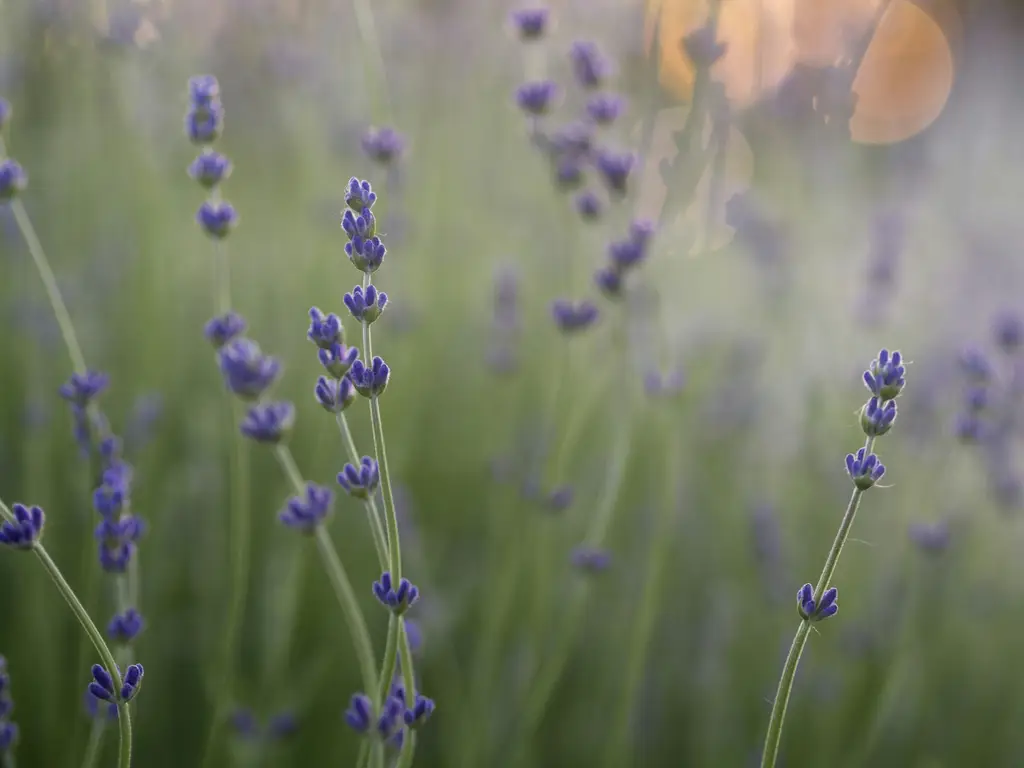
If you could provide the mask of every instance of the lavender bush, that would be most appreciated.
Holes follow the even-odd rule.
[[[855,144],[865,119],[889,120],[856,68],[864,50],[836,50],[836,66],[796,61],[781,81],[770,62],[788,38],[761,40],[761,73],[740,88],[754,55],[726,4],[675,28],[676,3],[588,2],[492,7],[485,3],[61,3],[0,3],[0,308],[7,318],[0,348],[0,579],[7,586],[0,625],[0,766],[447,766],[1019,765],[1024,749],[1015,720],[1024,690],[1006,663],[1020,642],[1017,517],[1022,497],[1018,426],[1022,341],[1015,183],[1020,170],[1011,62],[1019,56],[1009,20],[988,7],[965,13],[956,89],[935,125],[901,146]],[[883,349],[862,379],[869,392],[856,412],[857,363],[893,341],[914,352],[914,365]],[[821,576],[797,590],[797,638],[785,603],[810,572]]]

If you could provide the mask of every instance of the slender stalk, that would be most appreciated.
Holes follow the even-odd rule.
[[[83,758],[81,768],[94,768],[99,755],[105,730],[105,712],[101,705],[98,710],[97,715],[93,720],[89,738]]]
[[[389,620],[386,644],[378,690],[375,703],[378,708],[387,698],[393,677],[393,672],[396,662],[400,629],[400,618],[392,613]]]
[[[679,484],[679,434],[684,433],[670,421],[666,436],[664,476],[664,497],[656,518],[643,594],[637,617],[634,621],[626,667],[626,676],[616,732],[606,753],[608,768],[615,768],[630,764],[630,727],[637,695],[647,662],[650,640],[659,611],[664,604],[663,589],[665,585],[664,573],[672,548],[672,523],[678,506]]]
[[[519,735],[519,752],[515,765],[525,765],[531,738],[539,724],[571,653],[577,635],[581,628],[590,590],[589,581],[583,580],[568,600],[569,606],[558,627],[554,648],[530,688],[524,708],[523,720]],[[633,409],[634,393],[630,389],[618,406],[620,421],[614,433],[615,444],[605,474],[606,483],[601,496],[601,504],[592,518],[585,536],[585,545],[600,548],[610,527],[624,481],[633,439]],[[624,335],[620,351],[624,364],[628,362]]]
[[[235,434],[230,459],[229,553],[231,573],[231,595],[225,625],[220,669],[221,679],[214,713],[207,738],[202,765],[207,766],[216,756],[215,745],[233,693],[237,637],[244,617],[249,581],[250,505],[250,458],[248,445],[242,436]],[[214,305],[218,315],[227,314],[232,308],[230,261],[226,243],[218,239],[214,249]],[[230,432],[236,432],[235,427],[244,418],[244,406],[233,398],[228,415]],[[210,194],[211,199],[220,199],[220,187],[215,187]]]
[[[398,525],[388,461],[379,398],[373,394],[369,399],[372,432],[376,459],[380,475],[380,484],[384,506],[390,572],[393,582],[397,584],[402,577],[402,567]],[[407,707],[413,707],[416,693],[412,654],[408,650],[408,643],[404,629],[404,620],[398,617],[399,633],[404,644],[402,665]],[[407,728],[398,765],[407,766],[411,764],[416,746],[415,733]],[[363,321],[362,329],[365,363],[372,365],[372,336],[370,323]],[[380,681],[381,687],[389,683],[394,674],[395,663],[393,658],[390,665],[386,664],[382,673],[387,675]],[[364,291],[371,281],[369,274],[364,273],[362,282]]]
[[[365,690],[372,692],[376,690],[378,682],[370,636],[364,618],[354,591],[328,532],[325,526],[319,525],[315,534],[317,548],[351,634],[354,648],[362,673]],[[275,455],[296,492],[301,495],[305,493],[305,484],[292,455],[286,445],[278,444],[275,448]]]
[[[406,693],[406,705],[409,709],[414,705],[416,694],[412,652],[405,626],[403,617],[399,617],[403,683]],[[413,762],[416,746],[417,735],[415,730],[407,728],[403,745],[396,768],[409,768]]]
[[[37,542],[31,549],[62,595],[91,641],[101,660],[113,679],[115,691],[120,691],[123,683],[120,670],[107,644],[86,610],[56,564],[49,555],[43,545]],[[117,705],[120,737],[119,768],[130,768],[132,735],[129,709],[125,702],[118,700]],[[15,518],[5,504],[0,500],[0,515],[8,521],[13,522]]]
[[[357,768],[366,768],[370,755],[370,741],[367,739],[363,739],[361,743],[355,764]]]
[[[16,768],[16,761],[13,752],[9,751],[4,754],[3,759],[3,764],[4,768]]]
[[[14,198],[10,204],[13,215],[42,281],[74,369],[76,373],[85,373],[87,369],[84,357],[76,335],[70,315],[59,288],[54,274],[38,236],[23,204],[19,198]],[[0,154],[2,154],[2,144],[0,144]]]
[[[372,9],[368,0],[353,0],[352,4],[357,26],[364,50],[364,60],[369,59],[372,63],[376,82],[371,83],[371,114],[375,120],[390,120],[391,114],[385,63],[377,35],[375,21]]]
[[[364,505],[382,572],[389,569],[388,554],[386,536],[375,501],[371,496]],[[360,457],[344,413],[337,413],[336,420],[349,459],[355,466],[359,465]]]
[[[402,578],[402,570],[400,544],[394,500],[388,465],[379,401],[379,397],[373,396],[370,400],[371,421],[377,453],[377,458],[380,474],[389,549],[389,558],[392,578],[396,583]]]
[[[809,618],[801,621],[786,659],[772,710],[761,763],[762,768],[774,768],[779,748],[784,720],[799,661],[808,638],[811,624]],[[832,578],[840,555],[848,537],[863,493],[861,489],[855,487],[837,534],[814,592],[814,604],[818,605],[824,592]],[[875,437],[868,437],[864,446],[865,454],[870,454],[874,445]]]

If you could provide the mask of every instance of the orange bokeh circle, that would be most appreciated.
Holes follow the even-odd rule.
[[[951,91],[963,35],[962,23],[952,0],[889,0],[887,8],[880,0],[721,0],[718,36],[729,48],[712,69],[712,77],[723,84],[731,104],[740,109],[768,96],[796,64],[823,66],[839,63],[847,52],[847,42],[869,31],[876,18],[881,18],[852,85],[858,101],[850,125],[853,141],[868,144],[891,144],[910,138],[928,127],[943,110]],[[681,49],[681,38],[708,22],[709,0],[646,0],[645,45],[647,52],[658,51],[659,84],[668,92],[685,102],[693,96],[694,68]]]

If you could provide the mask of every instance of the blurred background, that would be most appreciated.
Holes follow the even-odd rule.
[[[388,257],[373,281],[390,295],[373,347],[393,368],[382,406],[407,573],[423,593],[413,610],[419,686],[438,706],[419,738],[416,766],[757,766],[779,673],[798,620],[792,598],[802,583],[816,581],[852,488],[842,460],[863,443],[856,412],[867,397],[859,376],[884,345],[911,359],[897,425],[876,447],[889,473],[866,497],[836,574],[842,611],[813,632],[798,673],[780,753],[785,766],[1024,766],[1024,680],[1013,663],[1023,635],[1021,397],[1024,392],[1021,37],[1024,17],[1017,3],[956,0],[557,0],[541,40],[522,40],[507,3],[466,0],[0,0],[0,93],[14,108],[3,138],[30,180],[20,197],[53,267],[89,366],[112,377],[100,404],[135,470],[131,507],[148,525],[138,548],[138,604],[147,624],[132,649],[147,678],[134,710],[136,767],[354,765],[360,742],[341,716],[361,681],[351,642],[311,542],[276,520],[292,489],[266,446],[252,445],[246,541],[232,541],[230,467],[238,430],[203,324],[215,313],[214,247],[194,221],[205,192],[185,173],[196,152],[183,131],[190,75],[215,74],[227,114],[219,148],[235,163],[222,191],[241,216],[229,240],[233,302],[262,348],[285,363],[273,396],[297,403],[292,449],[305,477],[339,490],[330,529],[382,654],[387,616],[369,589],[380,573],[363,511],[333,483],[346,458],[333,421],[311,396],[320,367],[305,334],[310,306],[343,314],[341,298],[361,277],[347,262],[339,220],[350,175],[371,180]],[[91,473],[58,390],[73,368],[16,216],[0,205],[0,498],[47,509],[46,546],[102,629],[118,599],[97,561]],[[34,557],[0,551],[0,652],[8,661],[21,768],[42,768],[115,764],[117,728],[82,700],[95,652]],[[594,41],[612,65],[599,89],[626,97],[618,120],[583,132],[598,147],[570,174],[560,162],[588,98],[568,53],[575,40]],[[658,228],[618,297],[594,281],[635,218]],[[529,118],[516,106],[517,87],[551,77],[561,93],[549,114]],[[578,332],[561,332],[549,309],[556,298],[593,302],[598,321]],[[241,632],[227,654],[224,647],[239,547],[249,554]],[[404,143],[389,164],[367,155],[363,141],[371,126],[395,127]],[[347,412],[358,446],[371,454],[369,411],[361,399]],[[613,150],[637,157],[624,192],[608,185]],[[601,213],[583,221],[579,192],[590,191]]]

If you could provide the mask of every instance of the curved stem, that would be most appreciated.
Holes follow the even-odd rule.
[[[803,619],[799,626],[786,659],[771,714],[761,762],[762,768],[774,768],[779,748],[784,720],[798,664],[809,634],[811,621]],[[837,533],[814,591],[814,603],[818,604],[833,575],[844,545],[849,535],[863,492],[855,487]],[[866,454],[870,454],[874,444],[875,437],[868,437],[864,446]]]
[[[75,332],[71,318],[42,245],[25,208],[20,199],[15,198],[9,203],[15,220],[37,269],[50,303],[74,369],[76,373],[85,373],[87,369],[84,357]]]
[[[318,551],[350,632],[362,674],[365,690],[371,693],[377,689],[377,675],[369,632],[350,581],[325,526],[321,525],[316,528],[315,537]],[[305,494],[305,483],[290,451],[284,444],[277,444],[275,448],[275,455],[298,495]]]
[[[49,575],[85,631],[113,680],[115,691],[120,691],[123,683],[119,667],[105,640],[79,599],[41,543],[37,542],[32,546],[32,551]],[[127,704],[119,699],[117,703],[120,738],[120,749],[119,768],[130,768],[131,754],[131,726],[129,710]],[[13,515],[3,502],[0,502],[0,513],[6,520],[14,522]]]
[[[403,680],[406,696],[406,708],[414,707],[416,693],[412,651],[405,628],[404,617],[399,617],[401,650],[401,660]],[[406,728],[405,738],[396,768],[408,768],[412,764],[415,752],[417,735],[415,730]]]
[[[99,755],[105,729],[105,713],[102,707],[98,710],[97,716],[93,720],[89,738],[84,755],[81,768],[94,768]]]
[[[393,679],[396,662],[400,628],[400,621],[398,616],[391,614],[389,620],[386,644],[375,705],[379,709],[387,697]]]
[[[611,768],[629,764],[630,726],[635,702],[647,662],[650,640],[659,611],[663,605],[664,570],[672,548],[672,523],[679,505],[679,434],[683,432],[670,420],[666,438],[668,442],[664,472],[664,498],[655,523],[643,595],[637,617],[634,621],[626,667],[626,677],[616,732],[607,751],[607,765]]]

